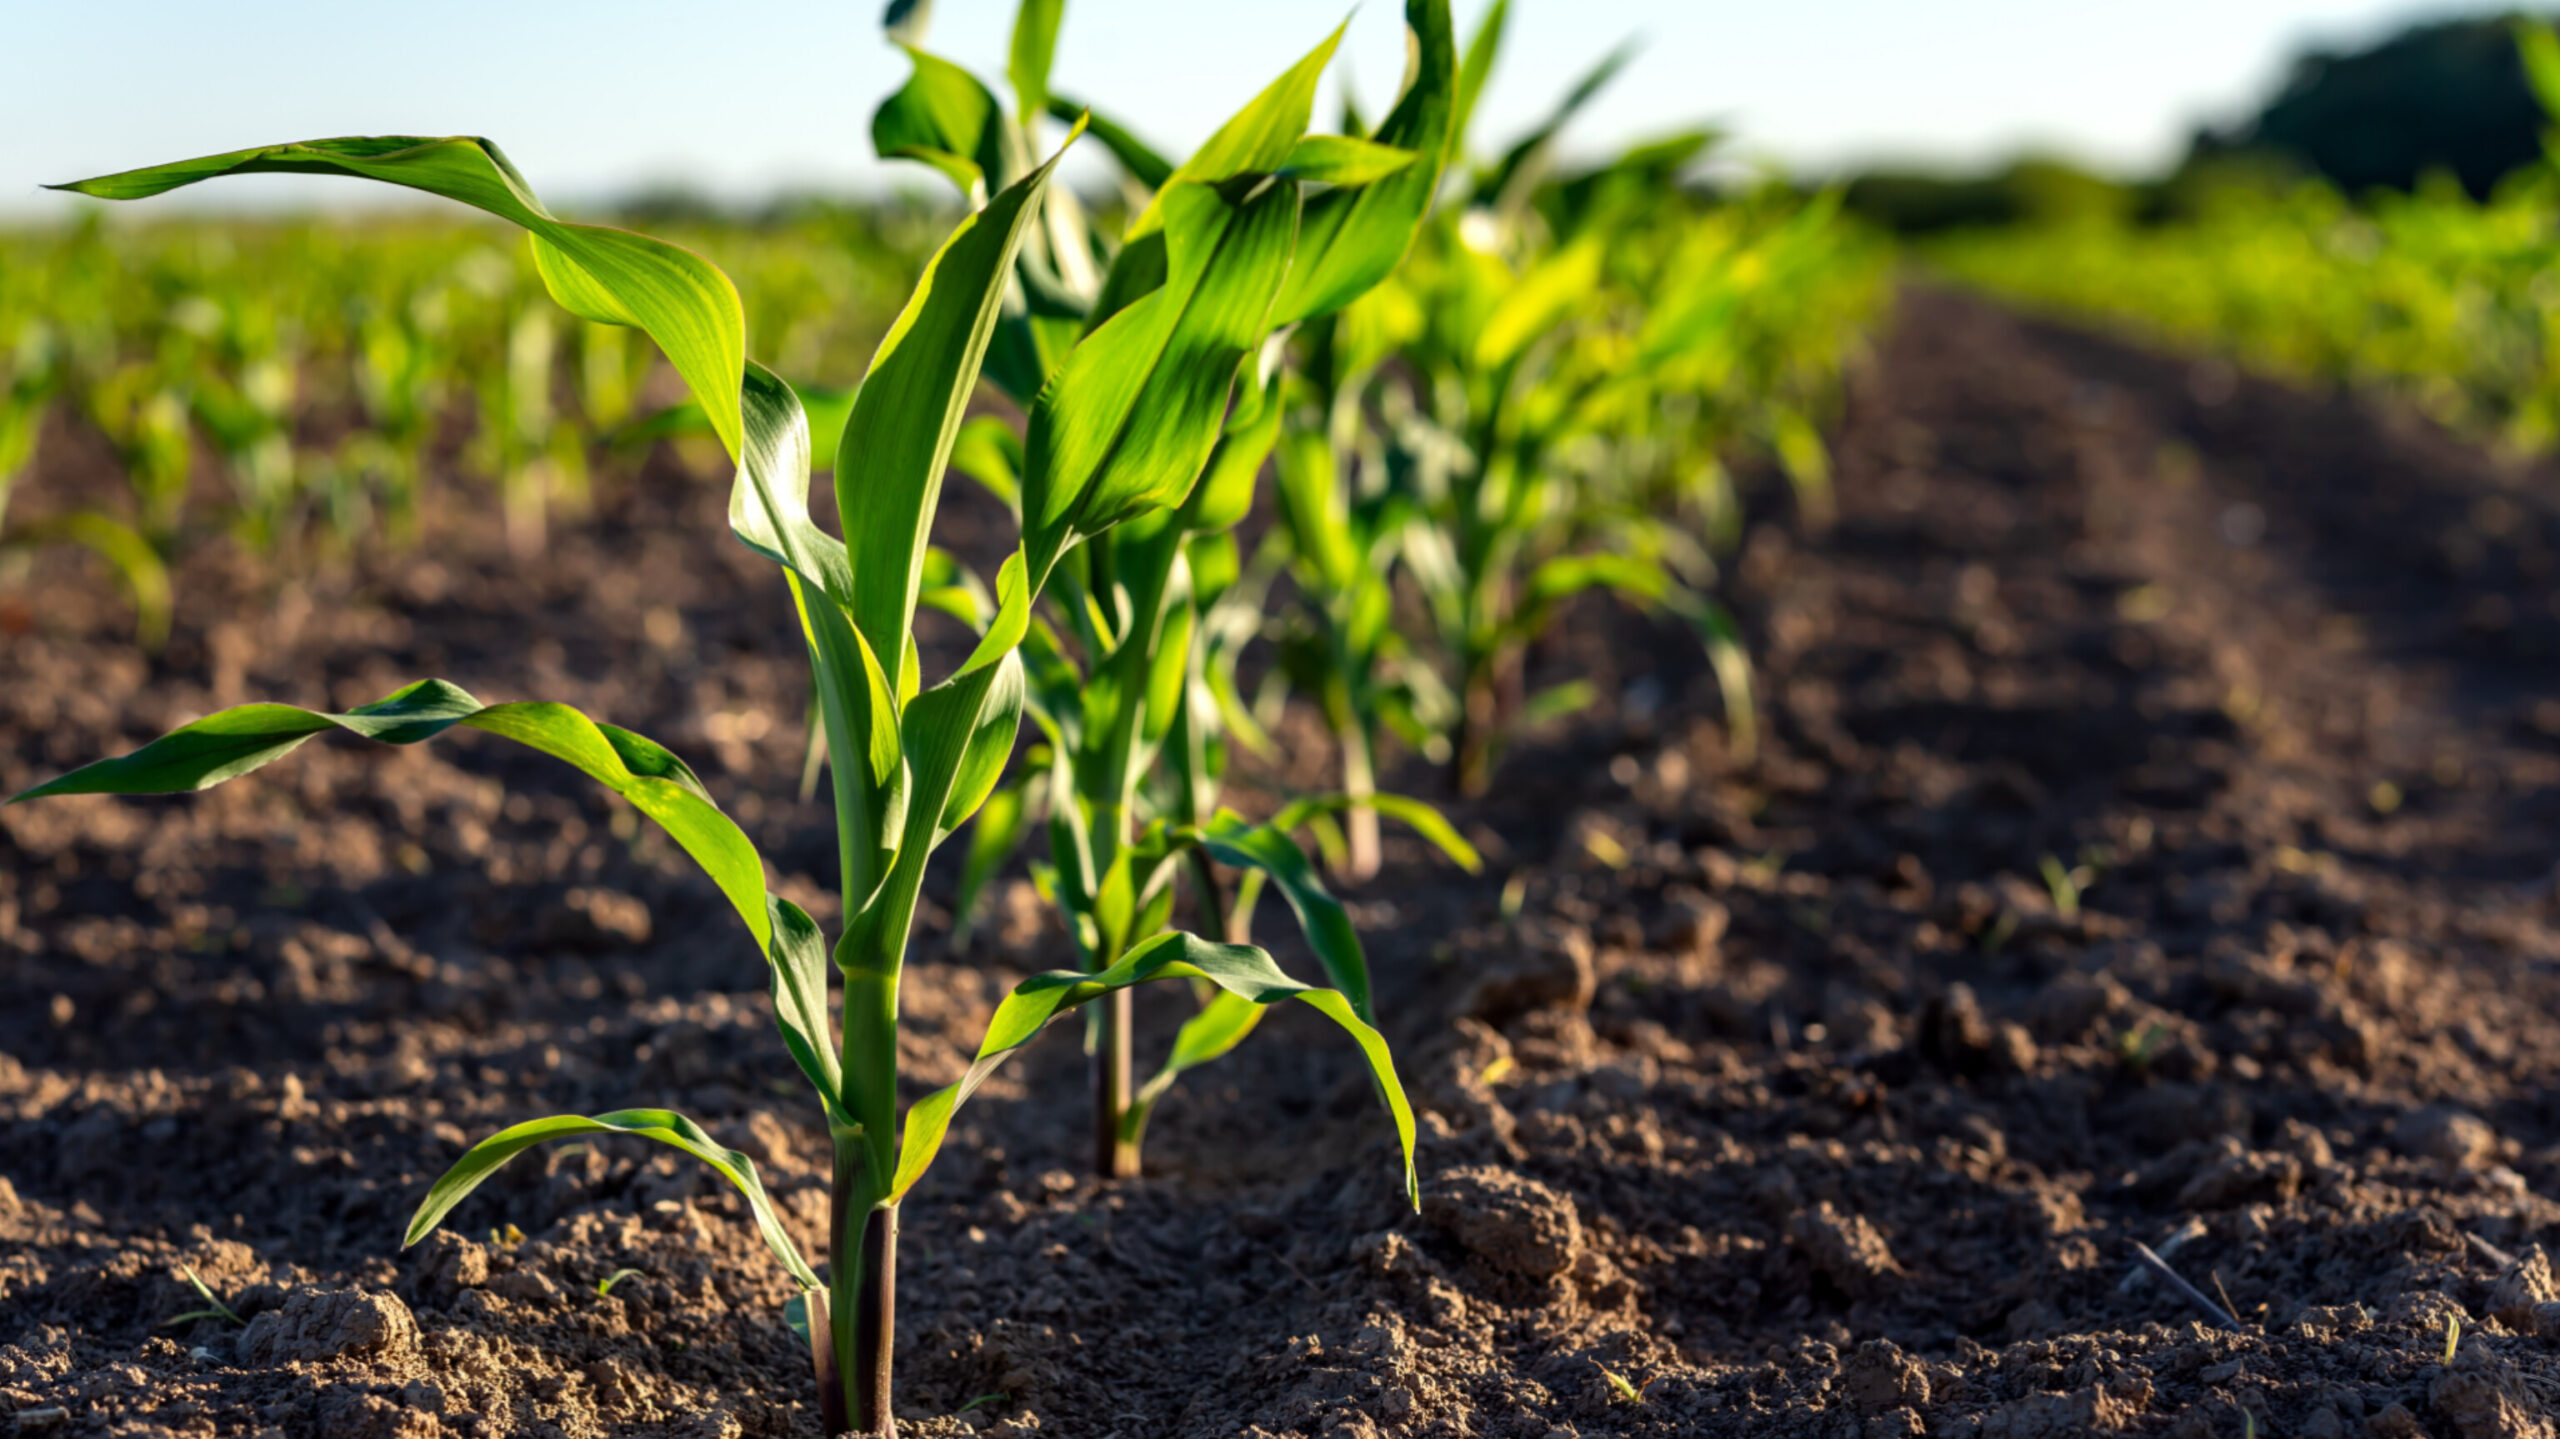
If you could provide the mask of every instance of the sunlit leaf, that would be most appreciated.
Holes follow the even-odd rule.
[[[480,208],[529,230],[539,271],[555,300],[581,318],[642,328],[665,352],[733,455],[742,441],[736,389],[746,360],[742,303],[728,277],[702,257],[667,242],[609,227],[563,222],[552,217],[495,143],[476,137],[375,136],[338,138],[267,146],[139,169],[53,187],[108,199],[139,199],[228,174],[277,173],[353,176],[406,186]]]
[[[432,1185],[409,1223],[403,1246],[415,1245],[441,1224],[449,1212],[501,1166],[528,1148],[555,1140],[617,1134],[652,1139],[700,1159],[731,1184],[747,1201],[761,1238],[805,1291],[821,1288],[819,1279],[797,1250],[747,1154],[721,1147],[691,1119],[668,1109],[630,1109],[592,1117],[559,1115],[514,1125],[475,1144]]]

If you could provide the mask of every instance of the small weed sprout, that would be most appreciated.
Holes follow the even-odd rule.
[[[2076,919],[2079,913],[2083,888],[2094,880],[2094,872],[2087,867],[2068,868],[2055,856],[2049,853],[2042,856],[2039,862],[2040,871],[2056,913],[2065,921]]]
[[[1613,1403],[1639,1405],[1644,1402],[1644,1393],[1626,1377],[1611,1369],[1594,1361],[1613,1392]]]
[[[2116,1041],[2116,1052],[2119,1065],[2136,1074],[2147,1074],[2152,1061],[2167,1033],[2166,1028],[2156,1020],[2146,1020],[2142,1025],[2119,1032]]]
[[[245,1325],[243,1318],[213,1292],[191,1265],[181,1264],[179,1274],[204,1302],[205,1307],[185,1312],[161,1321],[160,1327],[169,1327],[204,1319],[220,1319],[235,1325]]]

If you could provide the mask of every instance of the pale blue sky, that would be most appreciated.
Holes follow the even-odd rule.
[[[568,205],[673,180],[738,200],[784,188],[877,186],[914,168],[884,169],[868,150],[868,114],[904,76],[905,60],[878,36],[878,0],[738,0],[717,7],[660,0],[474,0],[406,7],[312,0],[0,0],[0,214],[58,215],[78,202],[39,193],[38,184],[261,143],[353,133],[481,133],[499,140],[544,194]],[[1511,39],[1480,116],[1480,144],[1523,129],[1582,68],[1631,33],[1647,47],[1574,132],[1586,151],[1705,118],[1735,127],[1745,152],[1810,172],[1879,157],[1973,161],[2033,144],[2115,166],[2148,167],[2176,154],[2197,119],[2227,117],[2265,89],[2301,42],[2367,39],[2412,16],[2463,8],[2418,0],[1830,0],[1515,0]],[[1071,0],[1055,74],[1059,88],[1107,106],[1159,146],[1180,153],[1351,9],[1343,0]],[[1402,73],[1399,0],[1364,0],[1335,67],[1376,110]],[[1012,0],[938,0],[932,48],[1000,78]],[[258,177],[191,194],[238,205],[324,206],[390,197],[352,182]],[[1489,0],[1456,0],[1463,31]]]

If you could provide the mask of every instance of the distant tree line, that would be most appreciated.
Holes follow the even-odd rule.
[[[2408,190],[2432,176],[2442,176],[2483,198],[2508,174],[2540,157],[2544,121],[2516,53],[2513,11],[2490,16],[2428,21],[2364,49],[2344,52],[2313,50],[2296,57],[2276,93],[2254,115],[2229,127],[2200,129],[2180,167],[2166,177],[2125,183],[2052,157],[2025,157],[1991,172],[1967,175],[1921,169],[1875,169],[1850,177],[1845,201],[1852,211],[1897,233],[1918,234],[1972,226],[2100,220],[2159,221],[2190,214],[2233,187],[2257,188],[2317,174],[2351,195],[2378,187]]]

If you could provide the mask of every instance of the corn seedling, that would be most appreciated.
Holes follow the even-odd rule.
[[[483,703],[451,682],[424,679],[342,714],[260,703],[222,711],[16,796],[189,792],[241,776],[332,730],[395,745],[421,742],[459,727],[506,738],[570,763],[658,823],[728,899],[767,961],[781,1039],[824,1111],[834,1155],[825,1278],[803,1256],[745,1155],[721,1147],[688,1116],[653,1107],[533,1119],[479,1141],[432,1185],[406,1231],[415,1244],[511,1157],[545,1142],[630,1134],[698,1157],[743,1195],[760,1235],[800,1292],[793,1310],[809,1339],[826,1433],[890,1434],[898,1207],[937,1156],[956,1110],[1002,1060],[1061,1014],[1154,978],[1198,979],[1255,1007],[1297,998],[1334,1020],[1357,1041],[1396,1124],[1411,1196],[1413,1123],[1384,1041],[1363,1015],[1367,997],[1295,982],[1261,950],[1168,931],[1132,945],[1104,970],[1035,974],[1002,1000],[965,1076],[899,1111],[899,981],[928,856],[1001,784],[1026,698],[1021,647],[1046,581],[1071,549],[1183,504],[1223,424],[1231,376],[1283,285],[1298,193],[1280,172],[1293,149],[1258,133],[1222,154],[1216,179],[1170,176],[1102,284],[1104,317],[1072,340],[1032,407],[1021,482],[1022,542],[1000,570],[975,648],[954,672],[928,685],[914,631],[944,471],[1001,317],[1017,254],[1040,216],[1057,156],[993,190],[941,245],[876,354],[846,418],[834,473],[843,540],[808,518],[812,447],[804,407],[789,385],[747,357],[744,311],[730,277],[694,252],[630,231],[558,220],[493,144],[477,138],[357,137],[270,146],[105,176],[67,187],[103,199],[139,199],[234,173],[343,175],[410,187],[476,207],[523,228],[548,295],[579,318],[640,328],[664,353],[737,465],[729,516],[734,535],[783,571],[815,674],[840,850],[843,932],[830,945],[805,910],[769,892],[761,858],[685,763],[659,744],[556,703]]]

